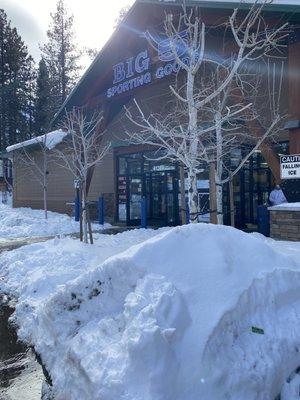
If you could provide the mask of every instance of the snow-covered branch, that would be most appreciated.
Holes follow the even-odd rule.
[[[223,25],[227,41],[227,47],[216,57],[206,50],[208,39],[206,26],[196,9],[183,7],[183,12],[178,16],[167,14],[164,26],[165,42],[169,52],[180,68],[174,84],[169,87],[174,101],[164,115],[147,114],[141,105],[134,99],[132,106],[126,108],[126,116],[137,129],[128,133],[129,141],[134,144],[147,145],[159,150],[164,157],[182,163],[187,173],[189,206],[192,220],[197,221],[198,209],[197,175],[204,165],[213,165],[216,172],[213,184],[217,186],[218,210],[219,220],[222,224],[222,185],[234,176],[266,139],[277,134],[282,127],[282,113],[280,109],[280,97],[282,86],[282,78],[276,79],[276,57],[282,47],[288,33],[286,24],[270,27],[263,17],[263,7],[270,2],[266,0],[260,1],[256,0],[247,13],[237,8]],[[228,160],[233,151],[243,147],[248,149],[235,172],[227,169]],[[153,48],[159,49],[159,43],[155,39],[155,35],[148,33],[147,37]],[[260,134],[256,135],[251,127],[253,120],[262,128]],[[268,61],[274,56],[274,66]],[[223,177],[226,170],[229,175]]]
[[[103,120],[102,112],[96,111],[91,114],[87,113],[86,109],[82,108],[74,108],[66,114],[63,127],[68,133],[64,146],[55,150],[57,163],[71,172],[75,179],[80,181],[82,201],[82,210],[84,233],[84,241],[87,242],[87,206],[88,184],[89,176],[95,167],[101,163],[103,159],[109,151],[111,146],[110,142],[104,143],[103,138],[104,133],[102,124]]]

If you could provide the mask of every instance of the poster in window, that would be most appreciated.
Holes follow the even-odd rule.
[[[119,220],[122,221],[126,221],[127,214],[126,209],[126,204],[119,204],[118,213],[119,211]]]

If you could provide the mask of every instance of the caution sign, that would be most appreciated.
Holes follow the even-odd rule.
[[[300,177],[300,154],[296,155],[290,155],[280,156],[281,177],[281,179],[299,179]]]

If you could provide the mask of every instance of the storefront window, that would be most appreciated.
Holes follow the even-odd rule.
[[[129,159],[127,160],[128,166],[128,173],[131,175],[137,175],[141,174],[142,170],[142,160],[133,160]]]
[[[144,195],[147,200],[147,215],[149,224],[158,225],[174,224],[178,220],[179,208],[177,204],[178,194],[178,183],[176,166],[167,160],[155,160],[150,158],[158,155],[157,152],[151,154],[148,152],[143,154],[139,153],[120,156],[118,160],[118,175],[117,179],[118,185],[117,189],[118,193],[118,217],[120,221],[125,221],[129,224],[138,224],[141,218],[141,200]]]
[[[130,219],[133,220],[140,219],[141,217],[141,210],[142,188],[142,179],[138,178],[129,178],[129,188],[130,210]]]
[[[125,175],[126,173],[126,159],[123,157],[119,157],[119,175]]]
[[[126,176],[119,176],[118,179],[118,204],[119,220],[123,222],[125,222],[127,218],[126,204],[127,200],[127,195]]]

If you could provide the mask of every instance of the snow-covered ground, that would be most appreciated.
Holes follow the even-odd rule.
[[[45,218],[43,210],[34,210],[30,208],[12,208],[10,204],[3,204],[0,197],[0,239],[27,237],[45,237],[79,232],[79,223],[72,218],[65,214],[61,214],[49,211],[47,221]],[[93,223],[93,229],[101,230],[102,226]],[[109,227],[111,225],[107,224],[104,227]]]
[[[71,238],[57,238],[44,243],[30,245],[0,256],[0,272],[3,277],[0,289],[16,299],[15,321],[19,326],[20,338],[35,346],[52,377],[55,400],[91,399],[114,400],[216,400],[220,399],[249,400],[274,400],[286,380],[300,365],[300,243],[275,242],[260,235],[247,234],[229,227],[200,224],[156,230],[135,230],[112,236],[98,235],[94,246],[82,244]],[[297,376],[282,389],[287,393],[296,391]],[[257,332],[253,332],[252,327],[263,329]]]

